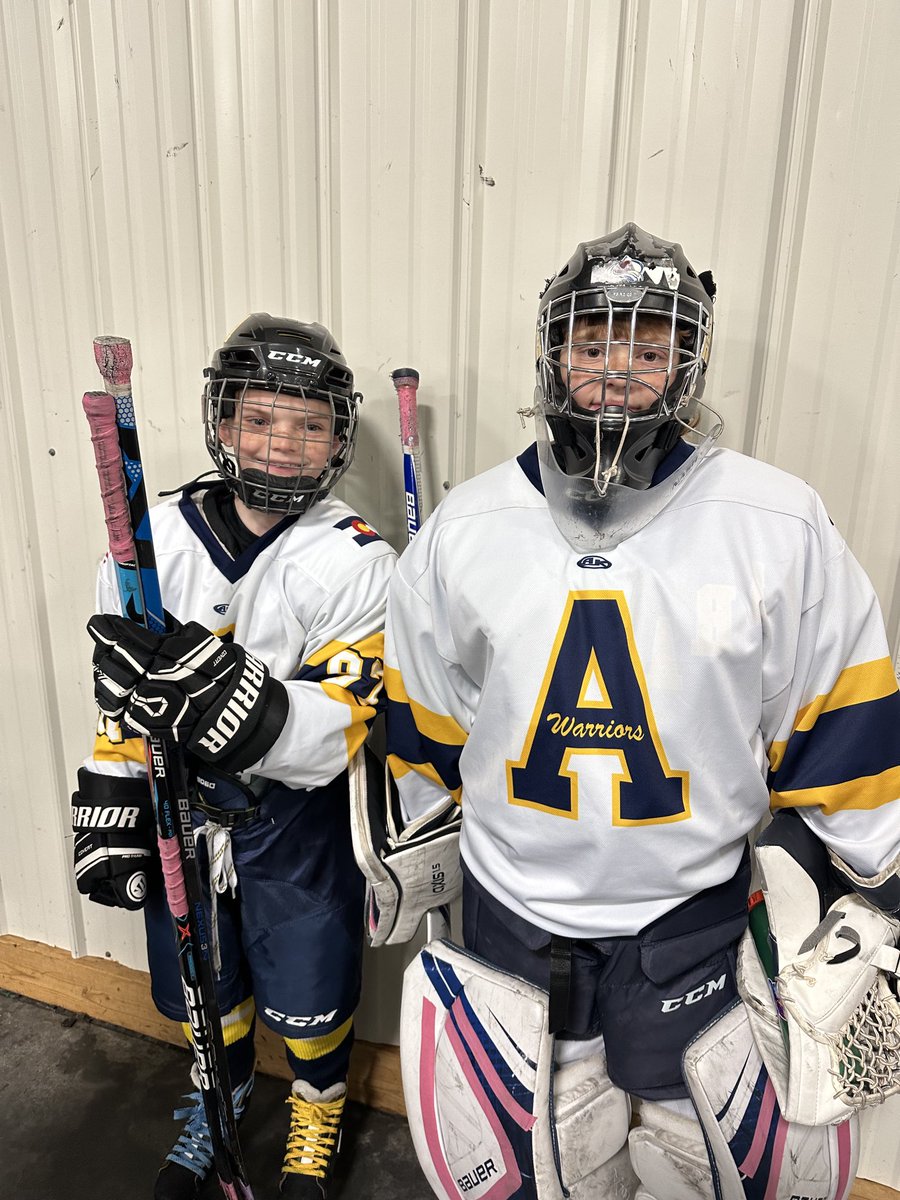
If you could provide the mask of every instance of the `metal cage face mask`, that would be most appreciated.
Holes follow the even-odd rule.
[[[302,389],[266,388],[245,379],[223,378],[210,381],[205,387],[203,401],[207,449],[226,484],[250,508],[266,512],[301,514],[331,490],[351,464],[356,439],[358,400],[320,390],[306,392]]]
[[[712,312],[694,299],[659,287],[612,284],[596,289],[574,291],[551,300],[538,313],[538,378],[545,402],[572,419],[593,422],[599,417],[604,428],[620,428],[628,421],[643,423],[671,417],[692,398],[708,361],[712,328]],[[593,268],[609,271],[613,265],[597,263]]]

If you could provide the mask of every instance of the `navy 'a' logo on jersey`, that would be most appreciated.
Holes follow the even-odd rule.
[[[377,531],[357,516],[350,516],[336,523],[335,528],[342,530],[353,530],[353,540],[362,546],[369,543],[382,540]]]
[[[656,723],[625,597],[618,591],[570,592],[519,759],[506,761],[508,803],[578,820],[582,805],[608,812],[613,826],[669,823],[690,818],[689,772],[670,767]]]
[[[592,569],[606,569],[612,566],[611,561],[599,555],[587,555],[578,560],[577,565],[579,568]]]

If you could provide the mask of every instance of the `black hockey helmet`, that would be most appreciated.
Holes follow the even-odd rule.
[[[600,459],[606,480],[638,488],[649,487],[657,463],[673,447],[694,416],[694,403],[702,394],[712,339],[714,286],[711,273],[697,274],[679,245],[649,233],[632,222],[611,233],[579,245],[565,266],[548,282],[540,298],[537,321],[537,390],[554,437],[563,469],[577,475],[595,469]],[[619,347],[628,366],[614,370],[610,365]],[[643,367],[634,364],[643,358],[655,359],[659,365]],[[632,407],[628,399],[644,396],[644,404]],[[659,387],[650,385],[663,374],[665,382]],[[579,366],[573,366],[573,351],[577,353]]]
[[[211,365],[205,369],[203,408],[207,449],[226,484],[250,507],[275,512],[302,513],[331,490],[350,465],[354,452],[361,395],[353,391],[353,375],[331,332],[319,323],[305,323],[264,313],[253,313],[238,325],[212,357]],[[253,431],[243,432],[245,444],[258,445],[266,424],[258,411],[268,406],[269,438],[263,455],[255,448],[252,465],[241,461],[242,413],[248,392],[253,399]],[[276,464],[272,449],[279,446],[279,457],[296,458],[296,474],[287,474],[283,464]],[[309,421],[298,425],[297,412],[318,418],[314,435]],[[321,418],[327,414],[328,430],[321,427]],[[329,443],[327,456],[322,449],[325,441]],[[281,453],[284,444],[292,449]],[[289,417],[291,433],[286,432]]]

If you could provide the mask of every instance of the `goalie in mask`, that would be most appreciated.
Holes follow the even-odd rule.
[[[858,1070],[834,1055],[877,1012],[877,1028],[893,1037],[900,1017],[895,992],[900,824],[900,703],[878,605],[869,581],[809,486],[773,467],[716,445],[723,423],[701,400],[713,332],[713,279],[695,272],[679,246],[630,225],[579,248],[541,295],[537,325],[536,442],[517,457],[453,489],[402,556],[390,588],[386,642],[389,759],[406,821],[418,826],[452,797],[460,804],[464,950],[433,942],[410,966],[403,999],[404,1079],[416,1150],[437,1196],[481,1196],[538,1197],[639,1197],[644,1200],[811,1196],[844,1200],[856,1172],[858,1109],[900,1088],[900,1062]],[[747,930],[751,831],[772,811],[759,861],[772,930],[759,941],[765,964]],[[817,1011],[808,979],[834,1002]],[[640,1108],[640,1126],[628,1132],[632,1104]]]

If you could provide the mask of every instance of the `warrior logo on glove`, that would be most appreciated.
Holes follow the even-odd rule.
[[[287,716],[288,700],[284,684],[272,678],[264,664],[236,644],[227,644],[197,622],[176,623],[168,634],[157,635],[123,617],[97,614],[90,619],[87,629],[96,644],[93,659],[96,702],[102,713],[113,720],[121,720],[138,733],[177,742],[200,757],[234,773],[258,762],[277,740]]]

